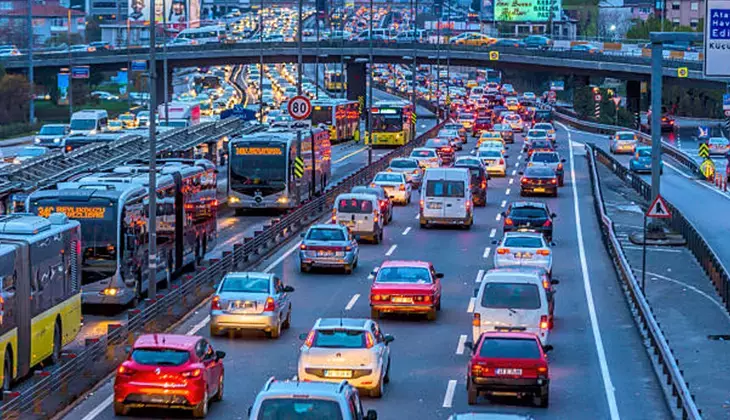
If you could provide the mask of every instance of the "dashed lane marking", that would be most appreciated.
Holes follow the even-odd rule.
[[[496,234],[496,228],[492,228],[490,232],[489,238],[490,236],[490,238],[494,238]]]
[[[474,310],[475,302],[475,298],[473,297],[471,297],[469,301],[468,307],[467,310],[468,313],[472,313]]]
[[[483,253],[483,258],[485,258],[485,259],[489,257],[491,249],[491,247],[486,247]]]
[[[404,235],[404,236],[408,234],[410,232],[411,228],[412,227],[408,227],[403,231],[402,235]]]
[[[481,282],[485,271],[483,270],[485,269],[480,269],[477,274],[475,281],[476,283],[480,283]],[[488,255],[488,252],[485,251],[485,254]],[[488,247],[487,249],[489,249]]]
[[[359,298],[360,296],[360,294],[354,294],[347,304],[345,308],[345,310],[351,310]]]
[[[396,249],[397,248],[397,244],[395,244],[391,246],[385,254],[387,256],[391,256]]]
[[[505,207],[507,202],[505,201],[507,200],[503,200],[500,205],[500,207],[504,208]]]
[[[462,334],[459,338],[457,345],[456,354],[461,356],[464,352],[465,348],[464,346],[468,335]]]
[[[455,391],[455,389],[457,384],[457,380],[449,380],[447,387],[446,393],[444,397],[443,406],[445,408],[451,408]]]

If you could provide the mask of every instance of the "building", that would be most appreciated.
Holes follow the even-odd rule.
[[[676,25],[688,26],[694,29],[699,28],[700,20],[704,19],[705,9],[704,1],[698,0],[668,0],[666,2],[665,19],[670,22]]]
[[[82,11],[68,8],[61,5],[58,0],[33,0],[32,8],[34,45],[40,46],[60,36],[66,39],[68,34],[75,35],[83,39],[86,24],[85,15]],[[28,5],[27,0],[0,0],[0,43],[8,43],[24,47],[28,45],[27,27]]]
[[[624,5],[631,9],[631,20],[639,20],[646,21],[650,17],[655,15],[655,5],[653,0],[624,0]]]

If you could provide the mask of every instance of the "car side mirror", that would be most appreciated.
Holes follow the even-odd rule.
[[[504,157],[506,159],[510,158],[508,157],[510,156],[505,154]]]
[[[524,175],[524,171],[519,171],[518,174],[520,175]]]
[[[302,238],[306,237],[305,236],[305,233],[300,233],[299,237],[300,236]]]
[[[299,339],[302,340],[306,340],[308,335],[308,333],[302,333],[299,335]]]
[[[474,288],[473,293],[473,297],[476,297],[478,295],[479,289],[480,288]]]
[[[473,352],[474,348],[473,347],[473,342],[469,341],[466,341],[464,344],[464,348],[467,349],[468,349]]]
[[[549,352],[553,350],[553,346],[548,344],[548,345],[543,346],[543,351],[545,352]]]
[[[503,217],[507,217],[507,215],[505,211],[503,211],[499,214]]]
[[[365,420],[377,420],[377,413],[375,410],[371,409],[370,408],[367,412],[365,418],[366,416]]]
[[[558,285],[560,282],[560,280],[556,279],[552,279],[550,283],[552,285]]]
[[[394,341],[395,339],[395,337],[391,335],[386,334],[383,339],[386,345]]]
[[[557,214],[555,213],[551,213],[551,218],[556,218],[557,216]]]
[[[550,241],[550,246],[553,247],[557,245],[556,242],[552,241],[551,243]]]
[[[491,244],[496,245],[498,244],[498,240],[496,239],[492,239],[491,242]]]
[[[509,147],[505,146],[504,148],[505,150],[509,150]]]
[[[442,273],[437,273],[435,277],[439,279],[442,279],[444,276],[444,274]]]
[[[287,293],[294,292],[295,290],[295,288],[291,286],[288,285],[283,287],[283,292]]]
[[[216,350],[216,361],[224,359],[226,355],[227,354],[223,351],[218,350],[217,352]]]
[[[564,159],[563,157],[560,161],[562,162],[560,163],[565,163],[566,161],[565,157]]]

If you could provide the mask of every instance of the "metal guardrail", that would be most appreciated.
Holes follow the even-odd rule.
[[[648,145],[652,145],[651,135],[640,131],[624,127],[596,123],[583,120],[554,110],[554,114],[557,119],[570,125],[586,131],[603,134],[613,134],[617,131],[630,131],[637,134],[641,143]],[[694,159],[679,149],[665,142],[661,142],[662,153],[669,156],[690,171],[698,178],[703,178],[699,165]]]
[[[638,282],[616,236],[612,220],[607,215],[602,195],[598,173],[595,162],[597,159],[610,168],[624,180],[626,175],[625,168],[602,150],[586,143],[587,157],[590,168],[590,177],[593,185],[594,201],[595,208],[601,228],[604,243],[614,263],[617,273],[625,285],[639,323],[649,341],[660,364],[668,386],[672,388],[672,396],[676,398],[676,407],[681,410],[683,419],[700,420],[702,417],[676,360],[662,331],[653,314],[648,302],[642,292]],[[676,209],[672,208],[672,213],[680,216]],[[642,182],[639,177],[631,177]]]
[[[0,414],[1,419],[48,419],[69,405],[117,368],[126,356],[125,347],[132,344],[139,334],[164,331],[168,330],[204,301],[214,290],[214,286],[229,270],[247,270],[308,225],[330,210],[337,196],[350,190],[355,186],[370,182],[376,173],[386,169],[391,159],[409,155],[412,149],[424,143],[426,139],[433,136],[442,126],[437,125],[410,143],[392,151],[373,163],[346,177],[330,188],[321,196],[305,202],[297,208],[291,210],[282,217],[270,220],[251,237],[247,237],[240,243],[233,245],[232,251],[224,251],[221,258],[206,261],[205,265],[197,268],[195,274],[184,276],[180,284],[172,285],[168,293],[146,298],[144,308],[129,310],[126,324],[108,324],[108,333],[100,337],[87,340],[85,349],[77,354],[63,356],[67,361],[57,369],[41,376],[36,383],[21,392],[6,392]]]

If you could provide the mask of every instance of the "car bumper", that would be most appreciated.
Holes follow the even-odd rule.
[[[516,260],[512,259],[502,258],[499,256],[494,259],[494,268],[520,267],[541,268],[547,271],[547,272],[551,272],[552,266],[552,260],[545,261],[543,260],[521,259]]]
[[[394,304],[390,303],[384,304],[380,303],[376,304],[371,303],[371,308],[378,311],[382,313],[426,313],[434,309],[434,304],[416,304],[418,303],[410,304]]]
[[[553,232],[552,228],[545,228],[541,226],[533,227],[521,227],[509,226],[511,227],[504,226],[504,232],[511,232],[528,231],[535,232],[543,234],[543,236],[548,237],[552,237]]]
[[[548,344],[549,330],[533,327],[535,328],[528,328],[520,332],[530,333],[535,335],[540,341],[542,345]],[[485,332],[494,331],[498,331],[492,326],[476,326],[472,328],[472,337],[474,342],[478,341],[481,333]]]
[[[217,329],[257,330],[269,331],[275,329],[278,325],[279,320],[277,314],[273,312],[266,312],[258,314],[234,314],[216,310],[211,312],[210,317],[210,326]]]
[[[614,146],[614,152],[617,153],[622,153],[631,154],[635,153],[635,146]]]
[[[469,215],[463,218],[434,217],[428,217],[421,214],[419,218],[420,223],[438,224],[445,225],[464,225],[471,224],[473,221],[472,215]]]
[[[491,166],[486,168],[488,174],[492,175],[493,174],[504,176],[506,176],[506,167],[495,167]]]
[[[558,188],[557,186],[542,186],[538,187],[526,186],[520,186],[522,193],[537,194],[553,194],[557,192]]]
[[[326,382],[339,384],[344,379],[351,385],[358,389],[367,390],[375,389],[378,385],[381,377],[381,368],[370,368],[366,366],[359,366],[358,369],[348,369],[344,367],[333,368],[332,370],[348,370],[352,371],[352,377],[348,378],[336,378],[324,377],[325,368],[313,367],[305,367],[299,366],[297,374],[297,380],[305,382]]]
[[[517,394],[542,394],[549,386],[550,379],[529,378],[531,379],[515,378],[497,378],[471,377],[471,386],[475,387],[479,392],[494,393]]]
[[[407,202],[408,196],[408,191],[402,191],[398,190],[388,189],[386,192],[393,202],[404,204]]]
[[[134,382],[127,384],[115,384],[114,389],[114,398],[116,402],[122,403],[126,406],[132,408],[152,407],[167,408],[192,409],[201,402],[204,397],[204,385],[192,382],[187,385],[177,384],[168,384],[161,386],[158,384]]]
[[[355,262],[356,253],[353,251],[344,253],[344,256],[326,257],[316,257],[308,256],[304,251],[300,251],[299,257],[301,263],[313,266],[330,267],[334,267],[351,265]]]

